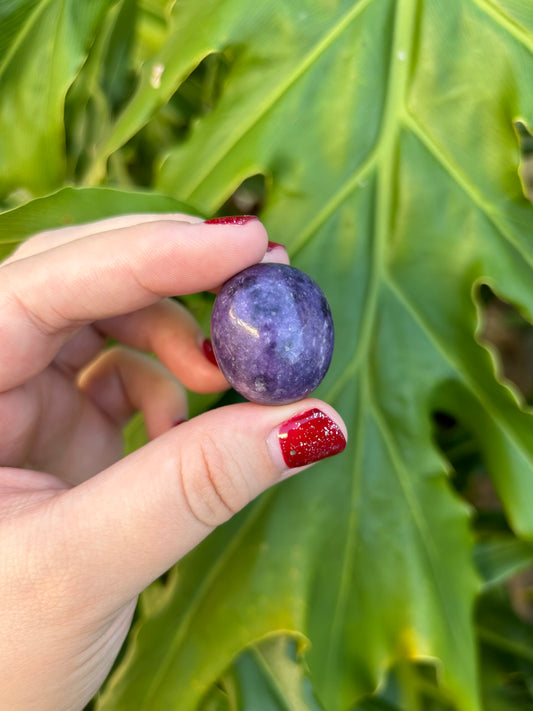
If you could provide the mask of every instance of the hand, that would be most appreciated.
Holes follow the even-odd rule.
[[[167,296],[214,289],[238,271],[265,258],[267,235],[258,219],[241,225],[204,223],[188,216],[136,215],[39,234],[26,242],[0,268],[0,417],[2,424],[0,455],[0,709],[59,711],[82,709],[104,681],[128,631],[138,594],[214,529],[270,485],[344,448],[346,431],[338,415],[326,404],[312,399],[276,408],[246,403],[214,410],[174,427],[188,415],[183,385],[198,392],[216,392],[228,386],[219,370],[202,352],[203,333],[188,312]],[[122,427],[138,409],[143,412],[151,443],[122,459]],[[297,469],[288,470],[286,442],[305,453]],[[121,345],[105,349],[109,336]],[[158,361],[142,352],[155,352]]]

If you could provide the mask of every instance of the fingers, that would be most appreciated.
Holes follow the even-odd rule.
[[[92,234],[10,263],[0,268],[0,334],[3,346],[0,355],[0,391],[20,384],[37,373],[51,361],[63,343],[85,324],[138,310],[156,302],[163,297],[213,289],[235,273],[262,259],[267,247],[266,233],[260,222],[254,219],[240,225],[201,223],[197,224],[168,220],[151,221]]]
[[[217,392],[227,388],[228,384],[218,367],[206,358],[203,348],[205,334],[191,314],[180,304],[173,300],[165,299],[155,304],[127,315],[101,321],[95,324],[95,328],[88,327],[79,331],[71,340],[64,344],[56,356],[54,362],[63,371],[75,378],[80,369],[87,365],[102,352],[108,337],[137,350],[154,353],[165,366],[188,388],[197,392]]]
[[[188,388],[196,392],[204,393],[220,391],[227,388],[228,384],[218,367],[214,366],[205,356],[202,347],[205,335],[191,314],[181,305],[175,301],[167,299],[127,315],[99,322],[98,327],[99,331],[128,346],[142,351],[155,353],[161,362]]]
[[[151,214],[131,214],[114,217],[81,225],[70,226],[38,233],[21,244],[4,262],[5,264],[38,254],[45,251],[90,235],[117,229],[130,227],[140,223],[156,222],[162,219],[194,224],[203,222],[203,219],[180,213],[162,215],[157,213]]]
[[[323,402],[309,399],[281,407],[265,407],[249,403],[222,408],[206,413],[173,429],[90,480],[56,497],[47,509],[48,535],[46,545],[61,551],[61,564],[68,567],[70,580],[79,581],[79,596],[101,600],[113,607],[119,606],[136,594],[195,546],[211,531],[267,488],[315,461],[343,451],[346,441],[346,429],[339,415]]]
[[[200,393],[221,391],[229,386],[218,368],[212,368],[213,363],[206,358],[203,349],[205,334],[190,313],[176,301],[165,299],[160,302],[132,313],[97,322],[96,327],[82,329],[63,345],[55,359],[56,364],[64,371],[74,376],[84,366],[93,360],[105,346],[106,337],[110,337],[126,345],[143,351],[155,353],[159,358],[182,382],[187,388]],[[289,264],[289,257],[283,245],[270,242],[262,261]]]
[[[135,412],[139,411],[143,412],[147,433],[153,440],[179,422],[187,419],[187,399],[183,388],[175,377],[154,359],[126,348],[116,347],[105,352],[80,375],[79,386],[101,410],[105,413],[119,426],[124,426]]]

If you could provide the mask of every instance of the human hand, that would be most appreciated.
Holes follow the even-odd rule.
[[[82,709],[104,681],[129,629],[138,594],[218,526],[265,489],[316,460],[343,450],[347,430],[336,412],[315,398],[279,407],[240,404],[214,410],[174,427],[188,415],[183,385],[197,392],[216,392],[228,386],[218,368],[205,357],[201,347],[204,336],[189,312],[166,297],[214,289],[235,273],[265,258],[268,237],[257,219],[241,224],[209,224],[187,216],[135,215],[43,233],[25,242],[0,268],[0,419],[3,425],[0,446],[0,709],[23,711],[62,711]],[[123,459],[122,427],[138,409],[143,412],[151,443]],[[297,468],[288,469],[288,446],[301,454]],[[104,348],[109,336],[121,344],[111,349]],[[156,360],[142,352],[155,352]]]

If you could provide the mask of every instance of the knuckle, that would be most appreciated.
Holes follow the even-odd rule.
[[[213,528],[228,520],[244,506],[250,499],[245,473],[239,463],[228,451],[224,449],[209,435],[204,435],[199,445],[182,454],[180,471],[183,493],[188,507],[194,518],[204,525]]]
[[[38,332],[47,337],[62,331],[69,333],[74,331],[81,325],[65,317],[57,307],[41,299],[38,294],[39,290],[25,290],[21,272],[16,261],[0,267],[0,298],[2,311],[10,314],[19,321],[21,319],[29,324]]]

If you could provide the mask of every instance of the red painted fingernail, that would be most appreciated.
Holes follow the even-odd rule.
[[[314,408],[295,416],[283,423],[278,429],[278,437],[284,461],[289,468],[293,468],[303,466],[337,454],[343,451],[346,445],[346,440],[342,431],[335,422],[319,409]]]
[[[171,426],[174,427],[175,427],[185,422],[186,422],[186,420],[182,418],[181,419],[177,419],[173,421]]]
[[[284,248],[286,247],[280,243],[270,241],[269,240],[268,245],[266,252],[270,252],[274,249],[279,247]]]
[[[205,221],[205,224],[224,224],[239,225],[243,225],[253,220],[258,220],[257,216],[253,215],[239,215],[235,216],[226,216],[213,218]]]
[[[211,340],[207,338],[202,342],[202,347],[205,357],[214,365],[218,367],[218,364],[214,352]]]

